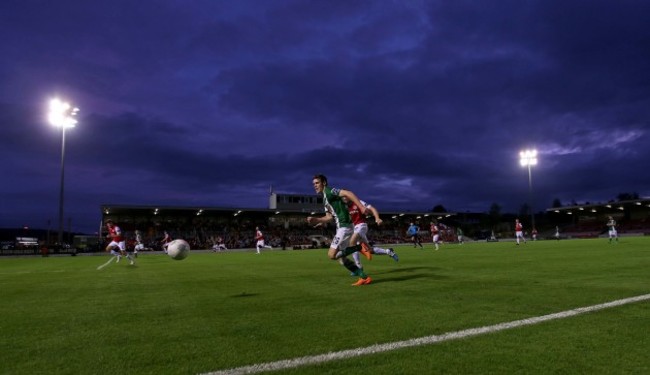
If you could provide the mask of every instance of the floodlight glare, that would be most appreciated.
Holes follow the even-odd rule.
[[[532,179],[531,166],[537,165],[538,160],[537,157],[537,150],[533,149],[527,149],[529,150],[524,150],[519,153],[520,157],[520,163],[522,167],[528,167],[529,189],[529,204],[531,212],[531,230],[536,228],[535,227],[534,212],[533,208],[532,195]]]
[[[57,98],[55,98],[50,101],[49,105],[48,120],[51,125],[61,128],[61,151],[61,175],[60,186],[59,209],[59,221],[58,244],[63,245],[63,218],[64,196],[64,180],[65,158],[65,129],[74,127],[78,122],[75,118],[80,109],[76,107],[73,108],[69,103],[62,101]]]
[[[532,166],[537,165],[537,150],[533,149],[531,150],[525,150],[520,152],[520,162],[521,166]]]
[[[62,101],[57,98],[50,100],[48,119],[50,124],[57,127],[68,128],[74,127],[77,123],[77,121],[74,117],[79,111],[79,107],[71,108],[70,104]]]

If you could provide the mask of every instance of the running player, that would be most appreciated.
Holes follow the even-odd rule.
[[[307,221],[310,225],[315,226],[321,225],[331,221],[336,222],[336,233],[330,245],[328,256],[331,260],[336,260],[350,271],[359,277],[358,281],[352,285],[359,286],[371,283],[372,279],[360,268],[355,265],[347,256],[362,249],[360,245],[350,246],[350,240],[353,234],[353,228],[351,218],[348,210],[341,197],[345,197],[358,206],[361,214],[365,214],[365,209],[357,197],[353,192],[347,190],[329,187],[326,176],[320,174],[314,176],[312,180],[313,187],[317,194],[322,195],[325,208],[325,216],[320,217],[308,216]]]
[[[138,251],[143,250],[145,249],[144,244],[142,239],[142,235],[140,231],[136,229],[135,234],[135,239],[134,254],[137,259],[138,253]]]
[[[352,244],[359,244],[372,254],[383,255],[387,255],[397,262],[399,259],[397,255],[392,248],[387,249],[371,246],[367,238],[368,226],[366,219],[366,215],[362,215],[358,207],[346,198],[342,198],[346,204],[354,226],[354,232],[350,241]],[[381,225],[383,222],[377,209],[373,206],[360,199],[360,203],[365,207],[366,212],[370,211],[375,219],[376,225]],[[358,268],[364,268],[360,260],[359,252],[354,252],[352,256]]]
[[[407,230],[407,236],[410,236],[415,248],[418,244],[422,249],[424,247],[423,246],[419,238],[419,228],[415,223],[411,222],[410,225]]]
[[[107,246],[105,250],[115,256],[116,256],[116,263],[119,262],[122,256],[126,256],[129,260],[131,265],[134,265],[134,259],[131,254],[126,251],[126,243],[121,230],[111,219],[110,219],[106,221],[106,225],[108,232],[107,238],[111,239],[111,242]]]
[[[172,240],[172,238],[168,231],[166,230],[165,229],[163,238],[161,241],[161,245],[164,252],[167,253],[167,247]]]
[[[258,254],[262,253],[260,252],[261,248],[265,248],[272,249],[272,247],[268,245],[265,245],[264,235],[263,234],[259,228],[260,227],[256,227],[256,233],[255,237],[256,243],[256,253]]]

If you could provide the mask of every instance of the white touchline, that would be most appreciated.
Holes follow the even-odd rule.
[[[111,262],[117,258],[116,256],[112,256],[107,262],[97,267],[97,270],[100,270],[111,263]]]
[[[642,301],[650,300],[650,294],[627,298],[601,304],[574,309],[552,314],[509,322],[437,335],[428,336],[397,342],[373,345],[368,347],[359,348],[317,355],[257,364],[229,369],[205,373],[200,375],[229,375],[250,374],[294,368],[307,365],[323,363],[325,362],[390,351],[402,348],[420,346],[485,334],[539,323],[552,320],[561,319],[605,309]]]

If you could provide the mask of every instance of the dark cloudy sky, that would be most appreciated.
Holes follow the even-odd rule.
[[[425,211],[440,203],[451,211],[487,211],[493,202],[514,213],[528,200],[528,171],[519,165],[519,150],[534,146],[540,151],[540,164],[532,170],[534,207],[538,210],[550,207],[555,197],[564,202],[605,202],[626,191],[650,196],[650,2],[634,0],[454,1],[335,1],[243,0],[70,1],[7,0],[0,2],[0,227],[45,227],[48,219],[57,227],[62,134],[46,122],[47,102],[56,95],[80,107],[78,126],[66,132],[65,185],[65,218],[71,217],[73,230],[94,231],[100,220],[101,203],[147,205],[268,208],[269,185],[281,193],[312,193],[311,178],[315,173],[326,173],[332,186],[350,189],[380,209]]]

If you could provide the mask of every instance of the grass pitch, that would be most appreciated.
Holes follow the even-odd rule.
[[[338,264],[327,259],[326,250],[247,252],[193,253],[184,261],[174,261],[162,254],[143,254],[132,267],[124,261],[96,270],[109,256],[0,258],[0,374],[196,374],[411,339],[534,317],[650,293],[650,238],[622,238],[618,244],[608,244],[607,240],[537,241],[515,247],[514,242],[445,244],[436,252],[431,245],[422,250],[407,246],[396,247],[400,262],[381,255],[363,263],[374,282],[357,288],[349,285],[356,280]],[[276,373],[297,374],[549,373],[650,373],[650,335],[650,302],[640,302],[574,317],[464,339],[284,370]]]

